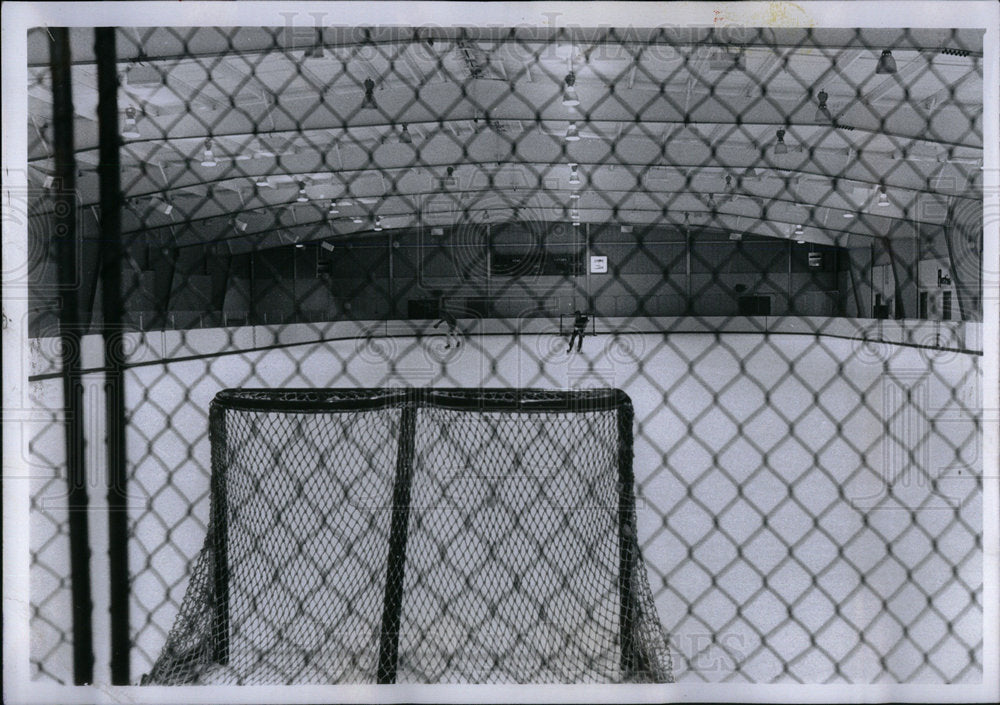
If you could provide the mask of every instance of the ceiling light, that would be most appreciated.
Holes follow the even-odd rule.
[[[233,224],[236,229],[241,232],[246,232],[248,226],[248,222],[242,221],[238,219],[234,219]]]
[[[255,178],[254,185],[257,187],[270,187],[270,183],[266,175],[260,175]]]
[[[801,244],[805,244],[805,241],[801,239],[798,239],[796,242],[801,245]]]
[[[778,129],[776,132],[776,137],[777,141],[774,148],[774,154],[788,154],[788,147],[784,144],[785,129]]]
[[[569,124],[566,132],[565,139],[568,142],[574,142],[580,140],[580,136],[575,122]]]
[[[816,122],[826,119],[832,121],[832,116],[827,106],[828,94],[821,89],[817,96],[818,105],[815,117]]]
[[[214,157],[212,149],[212,141],[210,137],[205,142],[204,154],[203,159],[201,162],[201,166],[208,167],[213,167],[217,166],[217,162]]]
[[[884,185],[879,187],[877,206],[882,207],[886,207],[890,205],[886,190]]]
[[[412,137],[409,132],[407,125],[403,124],[399,138],[401,143],[408,144],[412,143]]]
[[[339,213],[336,202],[332,200],[328,211],[328,215],[335,215]]]
[[[852,219],[854,218],[854,214],[852,212],[846,211],[841,216],[845,219]]]
[[[298,249],[302,249],[306,246],[302,243],[296,243],[295,247]]]
[[[303,182],[299,182],[299,188],[298,195],[296,201],[300,203],[304,203],[309,201],[309,198],[307,194],[305,189],[305,185]]]
[[[122,132],[122,137],[134,139],[141,136],[137,128],[136,113],[135,108],[130,106],[125,109],[125,127]]]
[[[744,170],[743,177],[746,178],[757,178],[757,172],[753,166],[749,166]]]
[[[381,223],[381,216],[375,216],[373,223],[373,231],[382,231],[383,229]]]
[[[375,82],[370,78],[365,78],[364,85],[365,95],[361,107],[363,109],[377,109],[377,106],[374,95]]]
[[[882,50],[882,52],[877,64],[876,74],[894,74],[897,70],[895,59],[889,49]]]
[[[575,75],[572,71],[564,78],[564,84],[562,104],[565,106],[578,106],[580,103],[575,87]]]
[[[581,195],[577,192],[573,192],[569,197],[573,200],[579,200],[580,196]]]
[[[732,180],[732,175],[727,175],[725,179],[725,185],[726,183],[725,190],[730,193],[733,189]]]
[[[362,224],[363,220],[360,216],[356,215],[352,217],[352,222],[356,224]]]
[[[165,200],[161,207],[161,209],[164,215],[170,215],[173,210],[173,204],[169,200]]]
[[[569,179],[569,183],[572,185],[580,185],[580,179],[578,171],[578,164],[571,164],[570,167],[571,171]]]

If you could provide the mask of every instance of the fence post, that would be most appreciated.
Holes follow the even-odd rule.
[[[115,31],[113,27],[95,28],[95,52],[98,74],[99,171],[101,215],[101,273],[104,360],[105,368],[105,402],[106,424],[109,577],[110,614],[111,680],[112,685],[129,685],[129,627],[128,510],[126,489],[124,371],[126,349],[124,337],[121,280],[122,245],[121,240],[120,142],[117,99],[118,83]]]
[[[83,390],[80,375],[81,325],[79,273],[78,263],[81,252],[76,220],[74,126],[66,117],[74,115],[71,85],[71,61],[68,28],[53,27],[49,30],[53,102],[54,159],[58,190],[55,209],[59,283],[62,297],[60,327],[66,456],[68,520],[72,606],[72,635],[74,682],[79,685],[92,683],[94,665],[90,561],[91,555],[88,525],[88,499],[84,441]]]

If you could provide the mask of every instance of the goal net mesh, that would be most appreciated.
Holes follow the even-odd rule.
[[[175,624],[146,682],[162,684],[205,683],[272,684],[393,682],[671,682],[670,649],[657,617],[635,535],[635,509],[632,482],[632,408],[627,396],[618,391],[548,392],[522,390],[389,390],[259,391],[223,391],[213,402],[211,428],[213,471],[211,526]]]

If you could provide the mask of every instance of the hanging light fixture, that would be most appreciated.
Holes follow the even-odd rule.
[[[255,178],[254,185],[259,188],[270,187],[270,183],[266,175],[260,175]]]
[[[381,223],[381,216],[375,216],[373,223],[373,230],[378,232],[383,230]]]
[[[237,218],[233,220],[233,225],[236,230],[240,232],[246,232],[248,227],[248,223]]]
[[[897,70],[896,62],[889,48],[882,51],[882,52],[877,64],[876,70],[876,74],[895,74]]]
[[[574,142],[580,140],[580,136],[575,122],[571,122],[568,127],[566,132],[565,139],[568,142]]]
[[[573,200],[579,200],[580,196],[579,192],[573,192],[569,197]]]
[[[304,203],[310,201],[306,191],[304,182],[299,182],[299,188],[298,195],[296,201],[300,203]]]
[[[170,215],[173,210],[173,205],[169,199],[165,199],[164,203],[162,204],[161,209],[164,215]]]
[[[335,200],[331,200],[330,206],[328,211],[328,215],[335,215],[339,213],[339,209],[337,208],[337,204]]]
[[[204,155],[200,166],[207,167],[213,167],[217,166],[217,161],[215,160],[212,148],[212,138],[207,138],[205,142]]]
[[[845,211],[841,216],[845,219],[851,219],[855,218],[853,213],[849,211]]]
[[[748,166],[743,173],[743,178],[757,178],[757,172],[753,166]]]
[[[412,144],[412,137],[408,130],[408,126],[404,124],[401,129],[400,136],[399,138],[401,143],[408,144]]]
[[[574,224],[578,224],[580,221],[580,211],[576,208],[571,209],[571,219],[573,220]]]
[[[879,188],[877,204],[878,207],[888,207],[890,204],[886,191],[885,185],[880,185]]]
[[[817,96],[818,105],[815,117],[816,122],[824,119],[832,121],[832,116],[827,105],[828,95],[824,90],[820,90]]]
[[[125,126],[122,132],[122,137],[133,139],[141,137],[141,136],[137,128],[136,111],[134,107],[128,106],[125,111]]]
[[[565,78],[564,81],[562,104],[569,107],[578,106],[580,103],[578,95],[575,86],[576,77],[574,72],[570,71]]]
[[[569,183],[572,185],[580,185],[580,179],[578,169],[578,165],[574,163],[575,164],[570,164],[570,172]]]
[[[352,222],[355,224],[363,224],[363,219],[358,215],[354,215],[356,216],[352,216]]]
[[[363,85],[365,93],[361,108],[364,109],[377,109],[377,106],[374,94],[375,84],[371,78],[366,78]]]
[[[774,154],[788,154],[788,148],[784,141],[784,138],[786,133],[784,129],[778,129],[776,132],[776,143],[774,147]]]

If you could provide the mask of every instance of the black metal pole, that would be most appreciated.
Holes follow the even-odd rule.
[[[412,396],[401,412],[391,524],[381,627],[377,682],[381,684],[390,684],[396,681],[399,632],[401,621],[403,582],[405,575],[406,549],[408,531],[415,434],[416,404]]]
[[[76,226],[77,205],[75,194],[74,114],[71,85],[69,34],[67,28],[50,28],[49,33],[53,96],[53,146],[55,169],[55,229],[60,287],[62,291],[60,330],[62,350],[62,372],[65,415],[65,432],[68,493],[67,497],[70,564],[72,635],[74,681],[78,686],[93,682],[93,641],[87,482],[84,449],[83,388],[80,378],[80,341],[82,334],[80,323],[79,259],[80,251]]]
[[[633,676],[639,665],[636,653],[635,626],[635,600],[632,580],[636,566],[635,506],[633,492],[633,435],[632,426],[634,413],[630,402],[621,402],[617,411],[618,429],[618,489],[619,499],[618,512],[619,574],[618,579],[620,606],[619,621],[621,650],[620,663],[623,678],[627,680]]]
[[[112,685],[129,685],[129,597],[127,477],[125,459],[125,414],[123,366],[125,359],[121,271],[122,257],[121,234],[120,143],[117,98],[118,85],[115,28],[95,28],[95,52],[98,74],[99,163],[101,230],[101,272],[105,387],[109,551],[111,678]]]
[[[226,409],[214,401],[210,404],[209,417],[209,428],[211,452],[211,494],[212,500],[210,522],[210,528],[215,554],[214,572],[215,608],[213,617],[215,638],[213,657],[220,664],[228,664],[230,652],[229,576],[228,555],[228,506],[227,487],[228,479]]]

